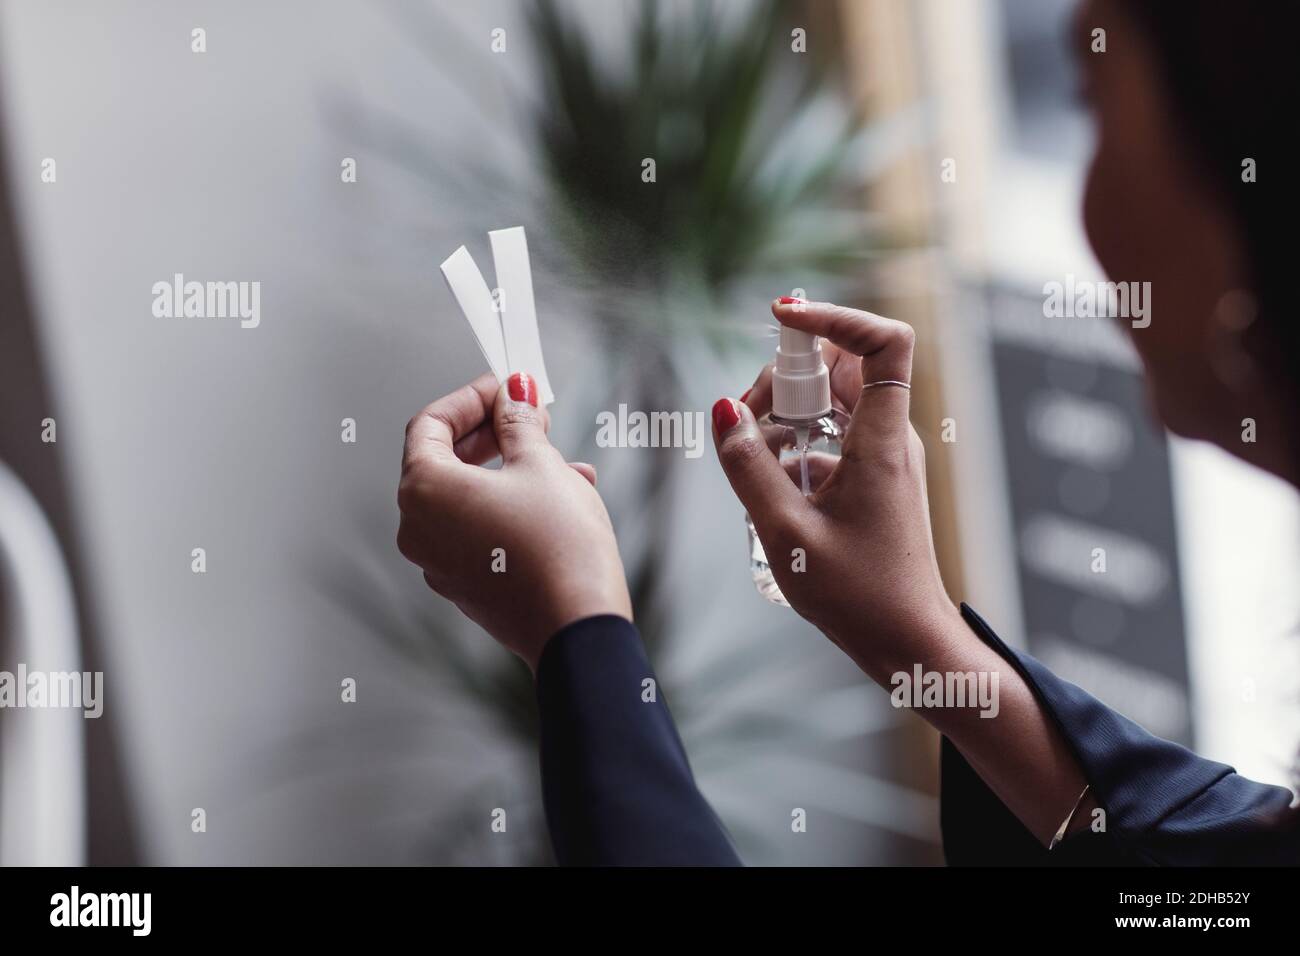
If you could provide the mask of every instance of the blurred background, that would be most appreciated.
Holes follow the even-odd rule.
[[[489,229],[526,226],[548,368],[557,396],[551,438],[568,458],[594,461],[621,541],[641,627],[701,785],[751,864],[938,864],[937,740],[789,611],[765,603],[750,582],[742,514],[710,452],[596,447],[599,411],[705,411],[719,394],[741,394],[774,348],[766,302],[782,293],[841,300],[911,321],[919,333],[912,420],[926,442],[934,524],[946,585],[1015,643],[1149,728],[1266,781],[1288,783],[1295,744],[1300,510],[1293,491],[1209,448],[1170,441],[1153,426],[1131,348],[1110,321],[1043,318],[1044,283],[1099,279],[1077,212],[1091,137],[1067,50],[1069,0],[840,0],[836,2],[365,2],[359,0],[4,2],[0,2],[0,396],[0,671],[27,665],[104,671],[105,716],[0,710],[0,862],[200,864],[550,864],[540,803],[531,681],[525,668],[458,616],[395,551],[395,494],[404,423],[427,402],[483,372],[483,360],[436,268],[462,242],[486,269]],[[154,318],[152,285],[178,273],[197,281],[260,281],[262,322]],[[1108,576],[1087,573],[1096,546],[1111,556]],[[793,807],[808,811],[807,833],[790,832]],[[507,810],[507,832],[492,832],[493,809]]]

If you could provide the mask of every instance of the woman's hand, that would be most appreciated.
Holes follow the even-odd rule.
[[[771,368],[766,368],[742,402],[722,398],[714,407],[715,438],[722,466],[755,525],[782,593],[798,613],[819,627],[877,681],[917,660],[917,641],[949,626],[959,614],[945,593],[933,548],[926,488],[923,445],[908,420],[910,390],[892,384],[863,389],[864,383],[888,381],[910,383],[914,335],[910,325],[833,304],[775,301],[772,308],[780,323],[821,336],[835,402],[852,415],[839,461],[813,493],[806,498],[774,456],[755,419],[771,409]],[[795,549],[803,549],[804,562],[796,561]]]
[[[397,540],[400,553],[423,570],[426,582],[535,670],[546,640],[567,624],[595,614],[613,614],[632,620],[631,604],[613,529],[595,486],[595,471],[589,464],[568,464],[545,436],[550,418],[537,405],[537,387],[531,376],[516,373],[500,388],[489,374],[427,406],[408,423],[398,501],[401,517]],[[499,471],[476,467],[499,456],[504,460]]]
[[[986,719],[971,706],[926,707],[921,714],[954,743],[1002,801],[1047,846],[1085,786],[1082,771],[1059,731],[1018,672],[971,631],[945,593],[932,544],[922,446],[908,419],[909,390],[893,384],[864,388],[864,383],[891,381],[910,383],[914,336],[909,325],[826,303],[776,302],[772,311],[782,323],[821,336],[834,345],[823,347],[835,400],[851,413],[841,459],[807,499],[775,457],[755,421],[771,404],[770,370],[765,370],[742,403],[723,398],[714,407],[715,436],[722,465],[755,525],[780,588],[792,607],[836,642],[876,683],[890,687],[894,674],[910,674],[915,664],[928,672],[996,675],[997,719]],[[797,547],[806,551],[806,571],[794,572],[790,553]],[[1092,804],[1085,802],[1075,815],[1074,827],[1082,827]]]

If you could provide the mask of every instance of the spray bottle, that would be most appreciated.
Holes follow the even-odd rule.
[[[848,415],[832,406],[829,375],[817,336],[782,325],[772,378],[772,410],[757,422],[769,447],[805,496],[813,493],[828,476],[840,456],[843,437],[849,421]],[[750,519],[746,513],[752,577],[759,593],[773,603],[789,607],[776,582],[767,556]],[[802,555],[773,556],[777,560],[790,562],[791,570],[797,573],[805,570]]]

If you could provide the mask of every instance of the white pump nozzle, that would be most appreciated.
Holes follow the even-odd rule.
[[[773,394],[772,415],[789,420],[813,420],[829,414],[832,408],[828,369],[824,363],[818,339],[815,335],[782,325],[773,376]]]

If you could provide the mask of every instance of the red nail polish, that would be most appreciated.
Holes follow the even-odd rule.
[[[712,409],[712,415],[715,428],[720,436],[725,433],[736,425],[740,417],[737,409],[729,398],[721,398],[714,405]]]
[[[749,396],[752,393],[753,389],[752,387],[744,392],[740,398],[741,403],[746,402]]]
[[[805,303],[806,300],[790,296],[782,296],[778,298],[778,303],[787,305]]]
[[[507,383],[509,397],[515,402],[526,402],[534,407],[538,406],[538,393],[536,383],[532,376],[526,373],[515,372],[509,377]]]

